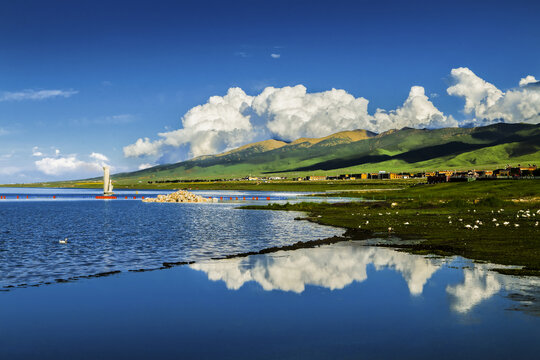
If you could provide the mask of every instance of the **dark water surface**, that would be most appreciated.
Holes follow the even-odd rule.
[[[231,204],[156,204],[137,201],[13,201],[0,203],[0,288],[23,284],[30,285],[78,276],[86,276],[109,271],[157,268],[164,262],[193,261],[243,252],[260,250],[269,247],[286,245],[299,241],[313,240],[342,234],[342,230],[318,225],[304,221],[293,221],[299,213],[268,211],[240,210]],[[60,244],[59,240],[68,237],[68,244]]]
[[[540,286],[538,279],[500,275],[489,270],[491,266],[457,258],[442,259],[411,255],[389,249],[363,246],[355,241],[326,246],[225,260],[205,261],[187,266],[141,273],[125,273],[97,279],[85,279],[73,282],[0,293],[0,359],[147,359],[151,358],[214,359],[368,359],[392,358],[425,359],[488,358],[492,359],[537,358],[540,347],[540,321],[537,296]]]

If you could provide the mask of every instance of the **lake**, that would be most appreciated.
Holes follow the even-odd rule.
[[[28,284],[0,291],[0,359],[39,359],[143,359],[160,357],[210,359],[309,359],[408,358],[421,359],[444,358],[535,358],[540,350],[540,282],[538,278],[503,275],[493,271],[493,265],[460,258],[413,255],[387,248],[367,246],[361,241],[348,241],[318,247],[218,260],[212,258],[342,234],[342,230],[294,220],[298,213],[239,210],[232,204],[146,204],[136,201],[13,201],[1,203],[0,276],[3,286]],[[196,261],[191,264],[160,270],[130,272],[125,270],[159,268],[164,261]],[[121,273],[99,278],[85,278],[59,283],[54,280],[115,270]],[[58,238],[69,236],[69,244],[58,244]]]
[[[46,283],[68,278],[92,275],[104,272],[159,268],[165,262],[196,261],[290,244],[294,242],[314,240],[343,234],[343,230],[322,226],[304,221],[293,221],[301,213],[290,212],[240,210],[235,202],[226,202],[215,204],[160,204],[118,200],[107,201],[90,199],[89,194],[99,193],[99,190],[65,190],[52,193],[50,189],[11,189],[11,199],[16,194],[28,194],[49,199],[43,201],[26,199],[26,195],[20,195],[20,200],[0,202],[0,287]],[[252,193],[226,192],[213,194],[241,197],[245,194],[249,198]],[[263,192],[256,195],[262,198],[277,198],[276,193]],[[135,192],[122,192],[131,200]],[[59,240],[68,237],[68,244],[60,244]],[[155,193],[147,191],[141,193],[152,197]],[[6,189],[0,189],[0,193],[7,193]],[[53,194],[58,198],[51,201]],[[60,200],[62,196],[70,200]]]

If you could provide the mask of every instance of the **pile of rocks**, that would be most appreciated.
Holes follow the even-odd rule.
[[[217,202],[217,199],[207,198],[194,194],[184,190],[180,190],[173,193],[166,195],[158,195],[157,198],[145,198],[141,201],[146,202],[169,203],[171,202],[174,203],[200,203]]]

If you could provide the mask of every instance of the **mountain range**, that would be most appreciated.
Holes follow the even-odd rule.
[[[161,165],[135,172],[118,174],[113,177],[118,179],[158,180],[163,179],[218,179],[235,178],[249,176],[269,176],[273,175],[290,177],[321,174],[332,175],[349,173],[375,172],[380,170],[395,172],[424,170],[490,168],[501,167],[508,163],[540,163],[540,124],[511,124],[500,123],[482,127],[468,128],[417,129],[409,128],[388,131],[378,134],[364,130],[343,131],[321,138],[301,138],[291,142],[269,140],[253,143],[216,155],[202,156],[174,164]]]

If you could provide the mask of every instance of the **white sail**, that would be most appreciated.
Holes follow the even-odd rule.
[[[113,195],[112,188],[113,190],[112,181],[110,178],[109,170],[109,166],[105,166],[103,167],[104,173],[103,181],[104,187],[103,186],[104,195]]]

